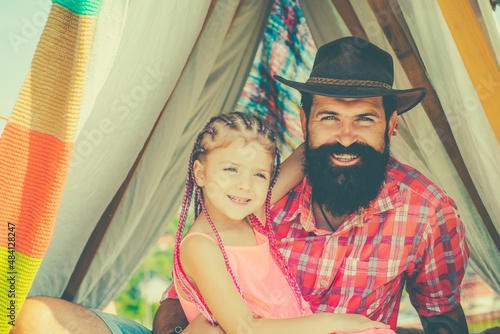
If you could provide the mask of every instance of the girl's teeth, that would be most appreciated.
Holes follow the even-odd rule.
[[[249,199],[245,199],[237,198],[230,196],[229,197],[229,198],[238,203],[245,203],[249,201]]]

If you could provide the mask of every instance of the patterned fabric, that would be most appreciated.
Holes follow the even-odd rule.
[[[24,302],[50,241],[74,144],[88,61],[101,0],[63,1],[54,1],[27,77],[22,87],[16,104],[0,140],[0,223],[2,227],[0,235],[0,318],[0,333],[8,333]]]
[[[311,71],[317,49],[297,0],[291,0],[287,1],[277,0],[273,5],[265,32],[255,57],[253,65],[235,110],[258,115],[264,118],[278,130],[279,135],[280,149],[284,158],[303,141],[299,115],[300,105],[300,94],[297,90],[280,83],[274,79],[272,75],[279,75],[291,80],[306,81]]]
[[[296,277],[305,299],[314,311],[324,311],[340,313],[361,313],[373,319],[387,323],[395,330],[402,290],[405,282],[413,304],[420,315],[428,316],[450,311],[460,303],[460,287],[468,257],[468,250],[464,237],[464,228],[458,216],[453,200],[417,171],[391,158],[387,177],[379,197],[363,212],[349,216],[342,226],[334,233],[316,228],[310,207],[311,186],[307,179],[272,207],[272,216],[277,239],[292,271]]]

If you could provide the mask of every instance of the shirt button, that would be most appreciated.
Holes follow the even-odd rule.
[[[324,279],[322,279],[320,283],[321,283],[321,286],[326,286],[327,285],[327,281]]]

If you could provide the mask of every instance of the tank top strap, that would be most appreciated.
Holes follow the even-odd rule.
[[[197,235],[205,237],[210,240],[217,244],[219,244],[217,240],[213,237],[207,234],[199,232],[191,232],[187,234],[186,234],[181,241],[180,245],[182,245],[183,242],[190,237]]]

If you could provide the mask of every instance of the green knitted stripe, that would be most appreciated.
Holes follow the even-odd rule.
[[[102,0],[53,0],[53,3],[56,3],[79,15],[84,15],[97,16],[100,10]]]

